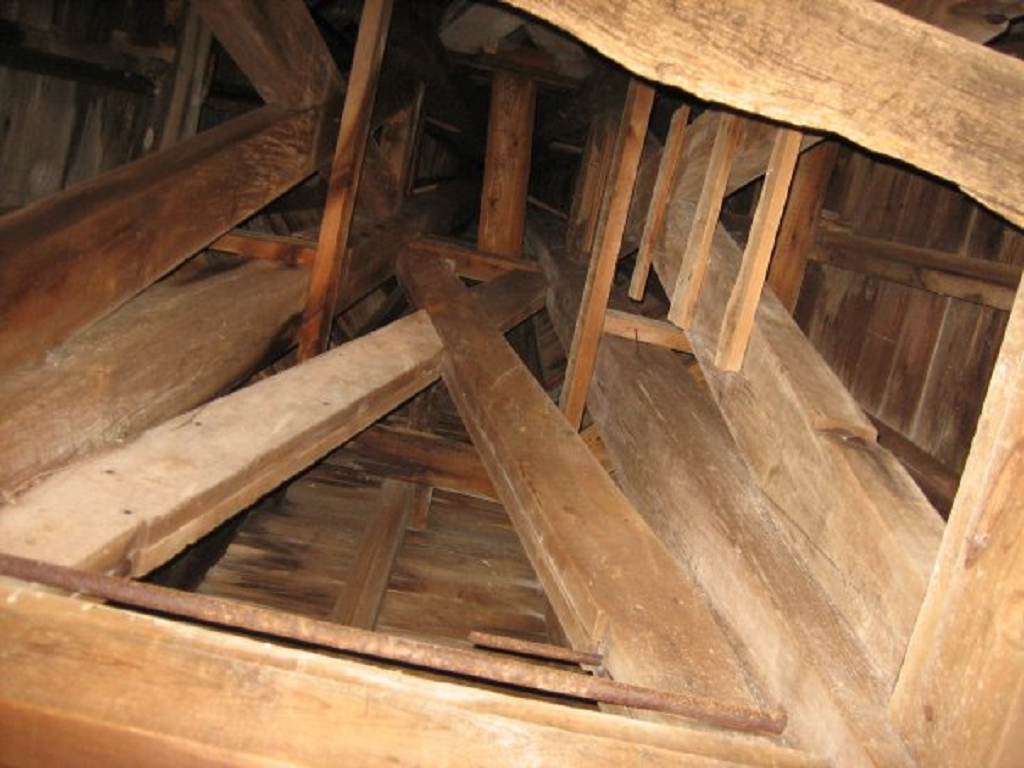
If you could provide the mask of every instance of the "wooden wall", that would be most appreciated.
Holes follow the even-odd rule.
[[[941,295],[860,271],[810,262],[796,312],[799,323],[868,413],[900,433],[958,475],[962,471],[1007,319],[1008,312],[968,300]],[[849,228],[850,234],[932,249],[964,258],[1024,266],[1024,236],[950,186],[896,164],[844,147],[839,152],[824,205],[823,220],[835,227]]]

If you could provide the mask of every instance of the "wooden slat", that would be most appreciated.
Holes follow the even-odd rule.
[[[316,259],[312,269],[307,300],[299,335],[299,361],[307,360],[327,348],[338,293],[348,278],[350,230],[365,152],[371,114],[392,8],[392,0],[366,0],[361,17],[357,42],[331,168],[330,189],[319,234]]]
[[[737,370],[742,363],[753,324],[755,311],[760,300],[771,255],[796,165],[802,139],[800,132],[788,129],[779,129],[776,139],[736,282],[730,294],[723,318],[715,360],[716,365],[723,370]]]
[[[560,405],[570,423],[578,427],[581,422],[594,361],[604,322],[604,317],[619,251],[654,96],[654,89],[634,79],[629,86],[615,141],[610,168],[610,181],[600,213],[585,293],[570,350]]]
[[[1006,311],[1010,309],[1021,275],[1021,267],[946,253],[940,251],[855,235],[839,227],[822,222],[810,254],[812,260],[850,271],[876,276],[936,294],[949,296]]]
[[[673,180],[677,171],[685,142],[687,125],[690,115],[690,107],[684,104],[673,113],[665,145],[662,152],[655,183],[639,248],[637,255],[629,289],[629,298],[640,302],[643,298],[650,270],[654,243],[660,241],[664,225],[665,212],[668,206]]]
[[[943,539],[942,547],[893,697],[891,715],[921,764],[998,766],[1018,763],[1024,747],[1024,623],[1022,619],[1024,587],[1024,506],[1021,493],[1024,472],[1024,293],[1018,292],[966,466]]]
[[[291,266],[301,266],[308,267],[313,264],[316,254],[316,243],[308,239],[290,236],[279,236],[242,230],[235,230],[220,237],[209,245],[210,250],[242,256],[254,259],[274,261]]]
[[[519,258],[514,258],[495,253],[487,252],[464,243],[449,238],[423,237],[410,241],[408,247],[413,251],[453,262],[457,274],[475,280],[486,281],[511,271],[524,271],[537,272],[538,268],[535,263]]]
[[[315,111],[287,112],[275,107],[263,107],[171,148],[131,163],[0,218],[0,372],[36,358],[110,312],[308,175],[314,167],[312,153],[317,115]]]
[[[504,70],[496,70],[493,76],[478,237],[479,249],[510,257],[521,256],[527,199],[537,87],[535,80]]]
[[[822,764],[812,756],[759,739],[715,732],[678,723],[662,726],[422,678],[353,661],[121,611],[27,588],[22,582],[0,582],[0,629],[6,642],[0,660],[0,737],[7,760],[15,764],[149,765],[412,764],[442,761],[515,766],[527,761],[594,764],[707,765],[741,764],[789,768]],[[496,750],[494,734],[500,734],[501,748]],[[126,664],[139,673],[125,675]]]
[[[792,313],[799,297],[809,253],[838,150],[837,142],[827,142],[818,145],[804,153],[798,161],[795,174],[779,231],[768,274],[768,285],[783,305]]]
[[[607,668],[615,679],[669,690],[699,693],[735,703],[750,701],[751,693],[735,654],[685,572],[669,556],[554,404],[474,302],[468,301],[456,276],[438,262],[402,260],[399,267],[405,286],[416,302],[426,308],[446,347],[443,377],[565,630],[575,646],[604,651]]]
[[[721,116],[696,209],[682,253],[681,263],[672,292],[669,320],[685,330],[692,324],[707,268],[712,237],[716,229],[734,154],[737,147],[743,123],[737,116],[726,113]]]
[[[640,342],[653,344],[677,351],[692,354],[692,348],[686,334],[675,326],[668,322],[609,308],[605,314],[604,333]]]
[[[1008,95],[1024,93],[1024,63],[953,36],[868,0],[844,0],[816,6],[811,13],[801,0],[784,0],[751,8],[744,0],[685,1],[641,0],[624,12],[618,6],[598,1],[564,3],[553,0],[512,0],[512,4],[564,29],[642,77],[678,87],[703,99],[785,122],[842,135],[872,151],[894,157],[953,182],[1018,225],[1024,225],[1024,189],[1005,180],[1019,177],[1024,169],[1024,145],[1020,142],[1022,110],[1006,108]]]
[[[346,588],[331,611],[330,621],[366,629],[374,629],[382,605],[395,559],[404,538],[413,508],[415,486],[401,481],[386,479],[381,485],[377,510],[368,522],[358,549]]]

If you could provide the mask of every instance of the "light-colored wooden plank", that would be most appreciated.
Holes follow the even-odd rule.
[[[574,337],[569,351],[567,367],[560,405],[568,420],[578,428],[581,422],[594,361],[604,322],[604,317],[621,243],[624,227],[645,137],[654,95],[653,87],[632,79],[629,86],[615,141],[610,167],[610,180],[598,221],[590,269]]]
[[[349,660],[123,611],[34,590],[20,582],[0,581],[0,628],[6,643],[0,662],[0,737],[8,761],[30,764],[78,764],[226,765],[456,764],[522,765],[524,761],[584,764],[716,765],[739,764],[786,767],[821,765],[813,756],[760,739],[677,724],[662,726],[414,676]],[[139,674],[123,674],[128,664]]]
[[[486,152],[478,234],[478,244],[482,250],[510,257],[521,256],[531,160],[537,85],[534,80],[499,68],[493,75]]]
[[[359,31],[331,168],[330,189],[319,234],[316,259],[312,268],[306,305],[299,334],[299,361],[307,360],[327,348],[338,294],[348,278],[350,232],[366,147],[372,108],[392,10],[392,0],[368,0],[364,5],[359,25]]]
[[[835,162],[839,144],[835,142],[824,142],[805,152],[799,159],[780,227],[768,274],[768,285],[783,305],[792,313],[800,294],[809,253],[824,200],[826,190]]]
[[[164,151],[133,162],[2,217],[0,227],[0,372],[36,359],[83,328],[105,316],[212,241],[311,173],[317,111],[291,113],[270,106],[251,112]]]
[[[512,0],[512,4],[564,29],[641,76],[683,89],[703,99],[796,125],[836,133],[872,151],[894,157],[953,182],[1018,225],[1024,225],[1024,190],[1007,180],[1024,172],[1024,145],[1020,142],[1022,110],[1006,108],[1008,95],[1024,93],[1024,62],[956,37],[869,0],[842,0],[809,8],[799,0],[784,0],[752,8],[745,0],[696,1],[644,0],[630,4],[628,11],[606,0],[566,3],[549,0]]]
[[[1024,752],[1024,539],[1021,534],[1024,517],[1021,488],[1024,478],[1024,292],[1018,292],[970,453],[943,539],[942,547],[893,697],[891,715],[921,764],[1004,766],[1016,764]]]
[[[692,354],[692,348],[685,332],[668,322],[609,308],[605,316],[604,333],[639,342],[653,344],[677,351]]]
[[[689,105],[683,105],[673,113],[665,145],[662,152],[654,187],[629,289],[629,298],[639,301],[643,299],[650,270],[654,243],[660,240],[664,224],[665,213],[668,206],[673,180],[677,171],[685,142],[687,125],[690,115]]]
[[[554,607],[574,646],[604,651],[607,668],[616,680],[709,696],[739,705],[753,696],[733,650],[686,573],[669,556],[588,449],[515,354],[466,294],[455,275],[440,263],[402,260],[398,269],[412,298],[427,309],[446,347],[443,377]]]
[[[771,255],[796,165],[802,139],[800,132],[782,128],[778,132],[736,282],[730,294],[719,335],[715,361],[716,365],[723,370],[737,370],[742,363],[754,320],[754,315],[762,293]]]
[[[724,112],[719,121],[714,143],[705,172],[700,194],[681,258],[681,262],[670,299],[669,320],[685,330],[692,324],[707,268],[712,237],[716,229],[734,154],[736,150],[743,125],[741,118]]]
[[[518,257],[514,258],[496,253],[487,252],[450,238],[422,237],[411,241],[408,245],[410,250],[451,261],[459,275],[475,280],[486,281],[512,271],[522,271],[537,272],[538,268],[535,263]]]

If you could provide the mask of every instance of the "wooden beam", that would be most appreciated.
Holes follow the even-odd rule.
[[[894,693],[891,710],[893,719],[921,764],[1010,765],[1018,761],[1024,749],[1024,541],[1024,506],[1021,493],[1024,469],[1024,292],[1018,292],[995,366],[976,433],[942,543],[937,562]]]
[[[704,695],[742,706],[752,697],[733,650],[686,573],[668,555],[548,396],[472,300],[468,300],[456,276],[441,263],[402,259],[398,267],[408,292],[427,310],[446,347],[443,377],[554,608],[574,647],[597,648],[605,654],[607,671],[617,680],[663,689]]]
[[[4,402],[4,418],[0,420],[0,489],[7,494],[75,457],[129,439],[142,430],[192,408],[240,382],[256,368],[292,346],[308,278],[307,270],[256,264],[169,280],[154,286],[50,353],[42,362],[0,376],[0,402]],[[354,272],[335,310],[345,309],[393,274],[394,256],[407,238],[421,231],[449,231],[469,197],[470,187],[459,186],[416,197],[354,247]],[[543,282],[535,274],[532,281],[518,281],[518,290],[491,297],[492,304],[510,294],[513,305],[495,304],[495,312],[520,314],[543,305]]]
[[[768,274],[768,285],[782,304],[792,313],[800,294],[807,262],[824,201],[827,186],[833,170],[838,149],[838,142],[828,141],[817,145],[803,154],[799,159],[780,227]]]
[[[422,237],[411,241],[408,246],[411,251],[450,261],[454,264],[457,274],[474,280],[487,281],[512,271],[538,272],[538,268],[535,263],[526,260],[483,251],[471,245],[450,238]]]
[[[724,112],[719,123],[712,151],[709,158],[696,208],[683,251],[676,281],[672,289],[669,320],[685,330],[691,326],[706,273],[713,235],[718,225],[719,216],[734,155],[738,144],[743,123],[740,117]]]
[[[316,259],[312,268],[306,305],[300,330],[298,356],[302,362],[327,349],[338,294],[348,279],[349,265],[348,244],[376,89],[392,8],[392,0],[367,0],[363,7],[356,46],[331,169],[329,193],[319,234]]]
[[[38,358],[76,332],[105,316],[222,234],[310,174],[314,166],[313,149],[317,112],[288,112],[266,106],[203,133],[169,149],[131,163],[21,209],[0,219],[0,338],[0,373]]]
[[[219,41],[265,101],[269,104],[291,109],[300,109],[320,105],[339,96],[344,90],[338,71],[317,27],[304,3],[296,0],[195,0],[196,7]]]
[[[878,429],[878,439],[880,444],[892,452],[905,468],[935,507],[944,517],[948,517],[960,482],[960,475],[939,461],[899,432],[872,415],[872,421]]]
[[[668,766],[686,762],[710,765],[741,764],[790,768],[822,764],[812,756],[759,739],[676,723],[667,727],[417,676],[350,660],[106,607],[36,590],[18,581],[0,580],[0,628],[6,643],[0,662],[0,737],[7,759],[16,763],[96,765],[149,763],[211,765],[421,763],[445,754],[470,763],[513,766],[528,761]],[[140,673],[123,675],[126,663]],[[67,686],[53,686],[54,677],[68,682]],[[495,749],[495,734],[500,734],[502,749]]]
[[[511,0],[511,4],[555,24],[641,76],[678,87],[702,99],[807,128],[837,133],[872,151],[894,157],[954,183],[1017,225],[1024,225],[1024,189],[1005,181],[1024,172],[1024,144],[1017,140],[1022,131],[1021,110],[1005,109],[1007,94],[1024,93],[1024,63],[941,31],[869,0],[842,0],[809,8],[800,0],[785,0],[752,8],[743,0],[717,0],[713,2],[653,0],[632,3],[627,10],[605,1]]]
[[[788,739],[839,765],[909,765],[909,758],[886,715],[888,688],[881,683],[867,655],[845,621],[810,574],[777,522],[778,509],[763,495],[744,462],[720,413],[704,388],[694,381],[681,357],[665,349],[609,338],[600,347],[588,404],[623,489],[675,559],[693,571],[718,614],[741,645],[747,665],[766,693],[789,711]],[[558,232],[545,233],[535,249],[550,286],[547,311],[562,342],[568,342],[585,278],[582,270],[549,245],[560,242]]]
[[[940,251],[855,235],[840,227],[823,221],[809,256],[811,260],[846,270],[871,275],[926,291],[1008,311],[1012,305],[1021,274],[1020,266],[961,256]]]
[[[614,147],[615,133],[615,113],[611,109],[597,113],[591,122],[583,155],[577,177],[566,235],[567,245],[574,254],[591,254],[601,209],[602,197],[605,191]]]
[[[578,428],[581,423],[598,344],[603,330],[605,313],[635,180],[654,97],[654,88],[633,79],[629,84],[610,162],[610,181],[598,220],[590,269],[574,337],[569,353],[560,406],[568,421]]]
[[[499,68],[493,75],[478,236],[479,249],[510,257],[520,257],[522,248],[531,160],[537,85],[534,80]]]
[[[496,492],[476,450],[471,446],[422,431],[377,425],[361,433],[343,447],[343,451],[370,463],[368,469],[372,468],[372,473],[411,483],[416,483],[490,500],[497,500]]]
[[[655,242],[659,241],[664,227],[664,219],[669,200],[673,180],[677,172],[682,151],[685,145],[686,129],[690,114],[689,105],[682,105],[673,114],[659,165],[644,229],[631,279],[629,294],[631,299],[639,301],[643,298],[651,266],[652,252]]]
[[[798,131],[779,128],[737,279],[730,294],[718,339],[715,362],[722,370],[738,370],[742,363],[765,281],[770,260],[798,158],[802,136]]]
[[[685,333],[667,321],[660,320],[609,308],[605,313],[604,333],[639,342],[653,344],[677,351],[692,354],[692,348]]]
[[[361,628],[373,629],[386,593],[388,583],[395,559],[403,541],[413,508],[416,485],[386,478],[381,485],[378,507],[368,522],[357,550],[346,588],[339,597],[330,614],[330,621]]]
[[[298,266],[309,267],[314,263],[316,252],[316,243],[306,238],[290,236],[280,236],[243,230],[234,230],[217,239],[209,245],[209,250],[263,260],[274,261],[293,267]]]

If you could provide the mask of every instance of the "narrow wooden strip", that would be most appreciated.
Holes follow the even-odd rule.
[[[299,334],[299,361],[307,360],[327,348],[337,294],[348,278],[349,266],[348,243],[370,123],[371,114],[392,8],[392,0],[367,0],[363,8],[355,52],[332,165],[329,194],[320,231],[316,258],[312,270],[307,301]]]
[[[539,643],[484,632],[474,631],[469,634],[469,641],[480,647],[511,652],[528,656],[600,668],[604,661],[600,653],[587,653],[567,648]]]
[[[313,264],[316,254],[316,243],[304,238],[281,236],[237,230],[233,230],[217,239],[208,246],[210,250],[264,260],[276,261],[291,266],[301,266],[308,267]]]
[[[671,120],[669,130],[663,150],[642,236],[629,289],[629,298],[640,302],[643,298],[651,266],[654,243],[660,241],[673,183],[685,143],[687,125],[690,115],[690,106],[684,105],[676,110]]]
[[[928,498],[945,517],[949,515],[960,481],[960,476],[898,431],[872,416],[873,423],[877,426],[879,434],[879,444],[891,451],[911,475]]]
[[[768,268],[800,149],[802,134],[795,130],[779,128],[737,279],[730,294],[719,335],[715,361],[716,365],[723,370],[739,370],[746,350]]]
[[[668,319],[685,330],[692,324],[707,267],[712,238],[716,228],[734,154],[739,140],[742,122],[739,117],[730,113],[726,113],[721,116],[697,205],[682,254],[681,263],[673,289]]]
[[[486,281],[511,271],[538,272],[536,263],[482,250],[450,238],[422,237],[411,241],[407,246],[413,251],[452,261],[457,273],[461,276],[476,280]]]
[[[653,88],[636,80],[631,80],[616,138],[611,168],[612,177],[599,220],[587,283],[570,351],[560,405],[569,422],[578,428],[581,422],[597,349],[604,323],[604,317],[622,239],[627,214],[642,150],[654,96]]]
[[[604,333],[640,342],[653,344],[677,351],[692,354],[692,347],[685,332],[668,322],[613,309],[608,309],[605,316]]]

